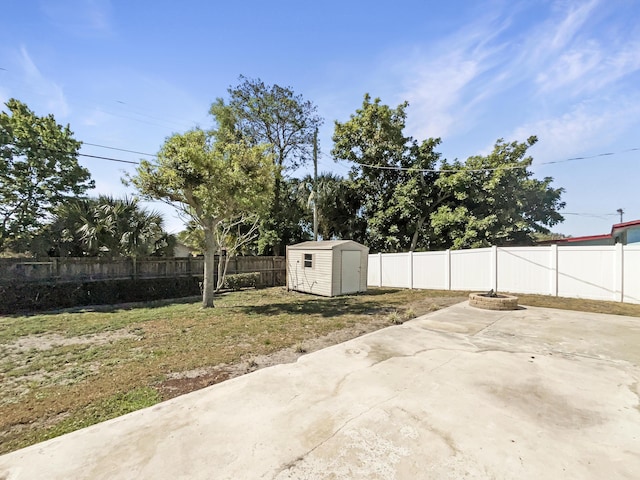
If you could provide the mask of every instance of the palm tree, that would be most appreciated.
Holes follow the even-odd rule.
[[[299,186],[300,195],[298,200],[311,210],[315,202],[318,214],[318,232],[323,239],[340,238],[349,238],[353,236],[352,229],[357,215],[358,201],[354,202],[355,197],[348,180],[332,173],[322,173],[317,178],[315,189],[313,187],[313,179],[309,174],[301,180]]]
[[[78,199],[61,206],[56,210],[53,222],[49,225],[50,236],[58,239],[54,242],[54,249],[62,256],[119,256],[145,256],[162,254],[173,248],[175,240],[163,230],[163,218],[158,212],[150,212],[140,207],[137,199],[133,198],[116,199],[110,196],[103,195],[93,199]]]

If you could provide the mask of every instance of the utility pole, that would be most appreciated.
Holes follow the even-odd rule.
[[[621,208],[620,208],[616,210],[618,211],[617,212],[620,216],[620,223],[623,223],[623,218],[624,210]]]
[[[318,222],[317,199],[317,174],[318,152],[317,138],[318,132],[318,128],[316,127],[314,134],[313,156],[314,168],[314,177],[313,181],[312,194],[314,199],[313,204],[313,221],[314,241],[318,241]]]

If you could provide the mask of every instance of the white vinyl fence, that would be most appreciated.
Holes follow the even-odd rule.
[[[640,303],[640,245],[627,245],[617,244],[613,246],[579,246],[495,247],[465,250],[451,250],[434,252],[379,254],[369,255],[368,272],[368,286],[428,289],[487,291],[491,289],[501,292],[524,293],[636,303]]]

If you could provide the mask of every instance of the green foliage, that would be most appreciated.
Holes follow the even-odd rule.
[[[355,227],[363,231],[364,242],[374,251],[398,251],[416,248],[419,235],[431,211],[441,199],[433,189],[434,174],[401,169],[433,169],[441,156],[434,150],[439,143],[440,139],[428,139],[420,144],[412,138],[404,135],[407,103],[400,104],[394,109],[382,104],[379,98],[372,100],[368,93],[364,98],[362,106],[345,123],[335,122],[333,157],[337,159],[350,161],[356,164],[350,174],[351,183],[350,190],[360,195],[360,205],[352,199],[351,206],[357,208],[364,224]]]
[[[257,287],[260,280],[260,272],[252,272],[250,273],[230,274],[226,276],[224,281],[223,288],[230,289],[235,291],[239,290],[243,288],[253,288]]]
[[[39,311],[87,305],[115,304],[120,303],[146,301],[191,296],[200,294],[199,278],[177,277],[178,278],[131,279],[77,282],[53,283],[21,283],[0,285],[0,296],[3,300],[0,304],[0,314],[13,313],[21,311]]]
[[[220,250],[220,245],[216,238],[217,229],[221,224],[233,222],[245,215],[255,215],[262,212],[272,194],[274,171],[273,160],[266,145],[252,145],[242,140],[230,143],[233,137],[229,131],[221,131],[227,128],[223,126],[219,131],[208,133],[199,129],[189,131],[184,134],[176,134],[166,140],[158,155],[156,163],[142,160],[135,176],[130,179],[142,195],[152,199],[162,200],[173,204],[204,231],[205,274],[203,292],[203,306],[213,307],[214,277],[214,254]]]
[[[24,104],[16,99],[10,99],[6,104],[8,112],[0,112],[0,251],[9,248],[16,250],[29,249],[32,236],[42,225],[53,208],[73,197],[79,196],[94,186],[89,171],[78,164],[77,157],[81,142],[76,141],[68,125],[64,127],[58,124],[53,116],[39,117]]]
[[[326,240],[335,239],[352,239],[358,241],[364,241],[364,223],[358,213],[361,206],[361,200],[352,181],[331,173],[321,173],[317,179],[315,192],[313,192],[313,179],[309,174],[297,183],[300,195],[298,200],[300,204],[306,207],[305,221],[310,222],[308,216],[314,202],[316,203],[318,212],[318,231],[321,237]]]
[[[547,226],[557,225],[563,218],[557,211],[566,205],[561,200],[563,188],[551,188],[552,177],[536,180],[529,169],[533,159],[526,155],[527,149],[538,141],[534,135],[525,142],[506,142],[500,138],[489,155],[471,157],[463,164],[456,162],[442,165],[444,169],[453,168],[455,172],[441,175],[436,184],[451,200],[441,207],[431,217],[432,226],[439,245],[455,248],[473,248],[494,245],[528,245],[534,242],[536,233],[549,233]]]
[[[276,167],[269,214],[260,225],[260,253],[269,253],[280,254],[283,247],[297,236],[296,227],[299,217],[292,221],[296,212],[291,210],[292,204],[287,197],[290,191],[284,183],[283,175],[286,170],[295,168],[305,163],[311,156],[315,130],[322,122],[313,103],[294,93],[291,88],[277,85],[267,85],[259,79],[252,79],[240,76],[241,83],[237,86],[228,88],[229,98],[228,104],[219,97],[209,110],[216,119],[219,128],[215,134],[218,141],[236,141],[242,139],[252,145],[268,145],[274,157]]]
[[[547,233],[548,227],[564,220],[557,211],[565,206],[560,197],[564,189],[551,187],[552,178],[534,179],[530,169],[532,158],[525,157],[527,149],[538,140],[533,136],[524,143],[507,143],[499,139],[491,155],[470,157],[466,162],[446,162],[435,150],[441,140],[430,138],[420,143],[404,134],[407,102],[393,109],[365,95],[362,107],[345,123],[336,122],[332,155],[337,159],[356,163],[350,174],[352,189],[360,198],[359,214],[365,224],[364,241],[372,250],[387,252],[422,249],[467,248],[491,245],[517,245],[532,244],[534,233]]]
[[[175,239],[163,230],[163,219],[160,213],[146,210],[140,207],[138,200],[129,198],[118,199],[108,196],[102,196],[92,199],[75,199],[59,206],[54,211],[53,220],[39,236],[40,249],[54,256],[151,256],[172,255]]]
[[[211,107],[210,113],[216,118],[219,128],[216,133],[218,140],[229,141],[229,137],[236,141],[241,138],[253,145],[269,144],[277,165],[281,169],[295,168],[305,163],[310,156],[315,128],[321,124],[322,120],[317,114],[317,108],[313,103],[294,93],[290,87],[282,87],[278,85],[267,85],[259,79],[251,79],[240,75],[241,83],[235,87],[228,87],[229,99],[227,105],[222,98],[218,98]]]

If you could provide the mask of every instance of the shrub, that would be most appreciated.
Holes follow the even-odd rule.
[[[248,288],[252,287],[255,288],[260,280],[260,272],[252,272],[248,273],[233,274],[227,275],[223,284],[223,288],[230,289],[235,291],[244,288]]]
[[[25,283],[0,285],[0,313],[14,313],[22,311],[38,311],[87,305],[111,304],[127,302],[147,301],[190,296],[199,294],[198,278],[178,277],[179,278],[131,279],[110,280],[87,282],[44,283]]]

